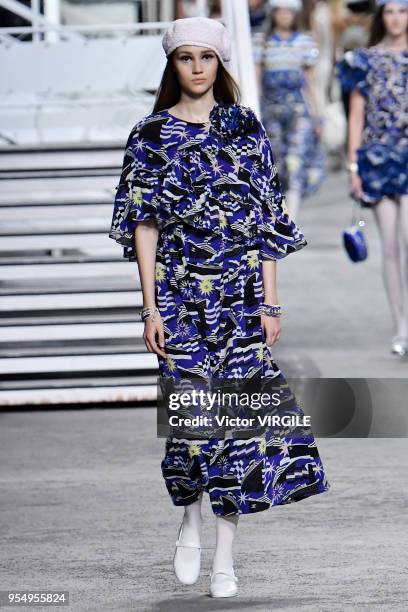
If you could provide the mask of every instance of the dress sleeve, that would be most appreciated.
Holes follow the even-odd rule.
[[[134,233],[137,223],[151,219],[157,219],[158,189],[159,172],[149,160],[149,148],[141,132],[144,120],[140,120],[132,129],[127,140],[119,183],[116,187],[111,226],[109,236],[119,244],[123,246],[123,257],[131,261],[137,261],[134,239]]]
[[[344,90],[349,91],[356,89],[365,97],[367,97],[369,88],[367,80],[367,75],[370,67],[366,50],[362,48],[357,48],[352,51],[348,51],[344,54],[343,59],[336,63],[336,73]]]
[[[262,31],[257,31],[252,36],[252,56],[253,62],[258,63],[264,61],[264,55],[265,47],[264,49],[265,41],[265,33]]]
[[[302,40],[302,60],[303,66],[307,67],[314,66],[317,62],[319,58],[319,48],[317,43],[315,39],[311,36],[307,34],[304,34]]]
[[[258,228],[262,239],[260,251],[260,258],[264,260],[274,260],[281,259],[294,252],[299,250],[308,244],[301,228],[297,226],[291,217],[286,205],[272,151],[271,144],[263,124],[259,120],[259,125],[257,137],[259,156],[259,166],[253,177],[257,185],[260,208],[260,224]]]

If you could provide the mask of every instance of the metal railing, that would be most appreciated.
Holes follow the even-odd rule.
[[[7,27],[0,28],[0,51],[6,47],[9,51],[12,46],[22,43],[47,46],[57,42],[69,42],[81,40],[92,45],[92,40],[123,37],[132,37],[136,35],[153,34],[159,34],[167,28],[171,21],[150,21],[139,23],[131,23],[72,25],[63,25],[51,21],[40,14],[38,0],[33,1],[32,11],[14,0],[0,0],[0,6],[6,8],[27,19],[32,19],[33,25],[29,26]],[[256,93],[256,79],[252,56],[251,35],[250,31],[247,0],[222,0],[222,17],[220,21],[225,24],[230,33],[232,41],[232,56],[229,69],[241,88],[243,103],[253,108],[255,112],[259,113],[258,100]],[[6,77],[7,67],[3,63],[3,67],[0,71],[0,76]],[[13,70],[24,69],[13,62]],[[31,41],[23,41],[23,37],[31,36]]]

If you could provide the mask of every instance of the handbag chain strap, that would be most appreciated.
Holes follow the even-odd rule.
[[[352,219],[351,221],[352,225],[357,225],[363,228],[365,224],[365,220],[362,214],[362,207],[357,199],[353,198]]]

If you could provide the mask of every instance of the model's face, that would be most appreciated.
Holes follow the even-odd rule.
[[[181,87],[185,92],[192,96],[197,95],[202,95],[211,88],[216,79],[219,59],[212,49],[191,45],[182,45],[175,50],[173,58],[173,65]]]
[[[292,28],[294,22],[295,16],[294,12],[286,8],[276,8],[273,13],[275,22],[277,28],[284,30],[288,30]]]
[[[408,9],[400,4],[392,2],[385,5],[383,11],[383,20],[386,32],[392,36],[400,36],[407,32],[408,24]]]

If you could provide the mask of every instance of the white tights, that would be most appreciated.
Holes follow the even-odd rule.
[[[239,515],[225,516],[221,516],[217,515],[215,518],[216,522],[216,547],[212,565],[212,569],[213,573],[220,571],[229,573],[233,573],[233,556],[232,549],[238,523]],[[181,541],[192,543],[200,544],[201,529],[202,521],[201,506],[203,494],[202,491],[197,501],[184,507],[184,512],[183,527]]]
[[[399,203],[391,199],[385,198],[373,207],[374,214],[381,240],[383,260],[382,267],[383,280],[391,310],[396,335],[406,336],[408,332],[407,319],[407,282],[408,228],[408,196],[402,196]],[[401,259],[400,253],[399,230],[401,234],[404,256],[404,260]]]

